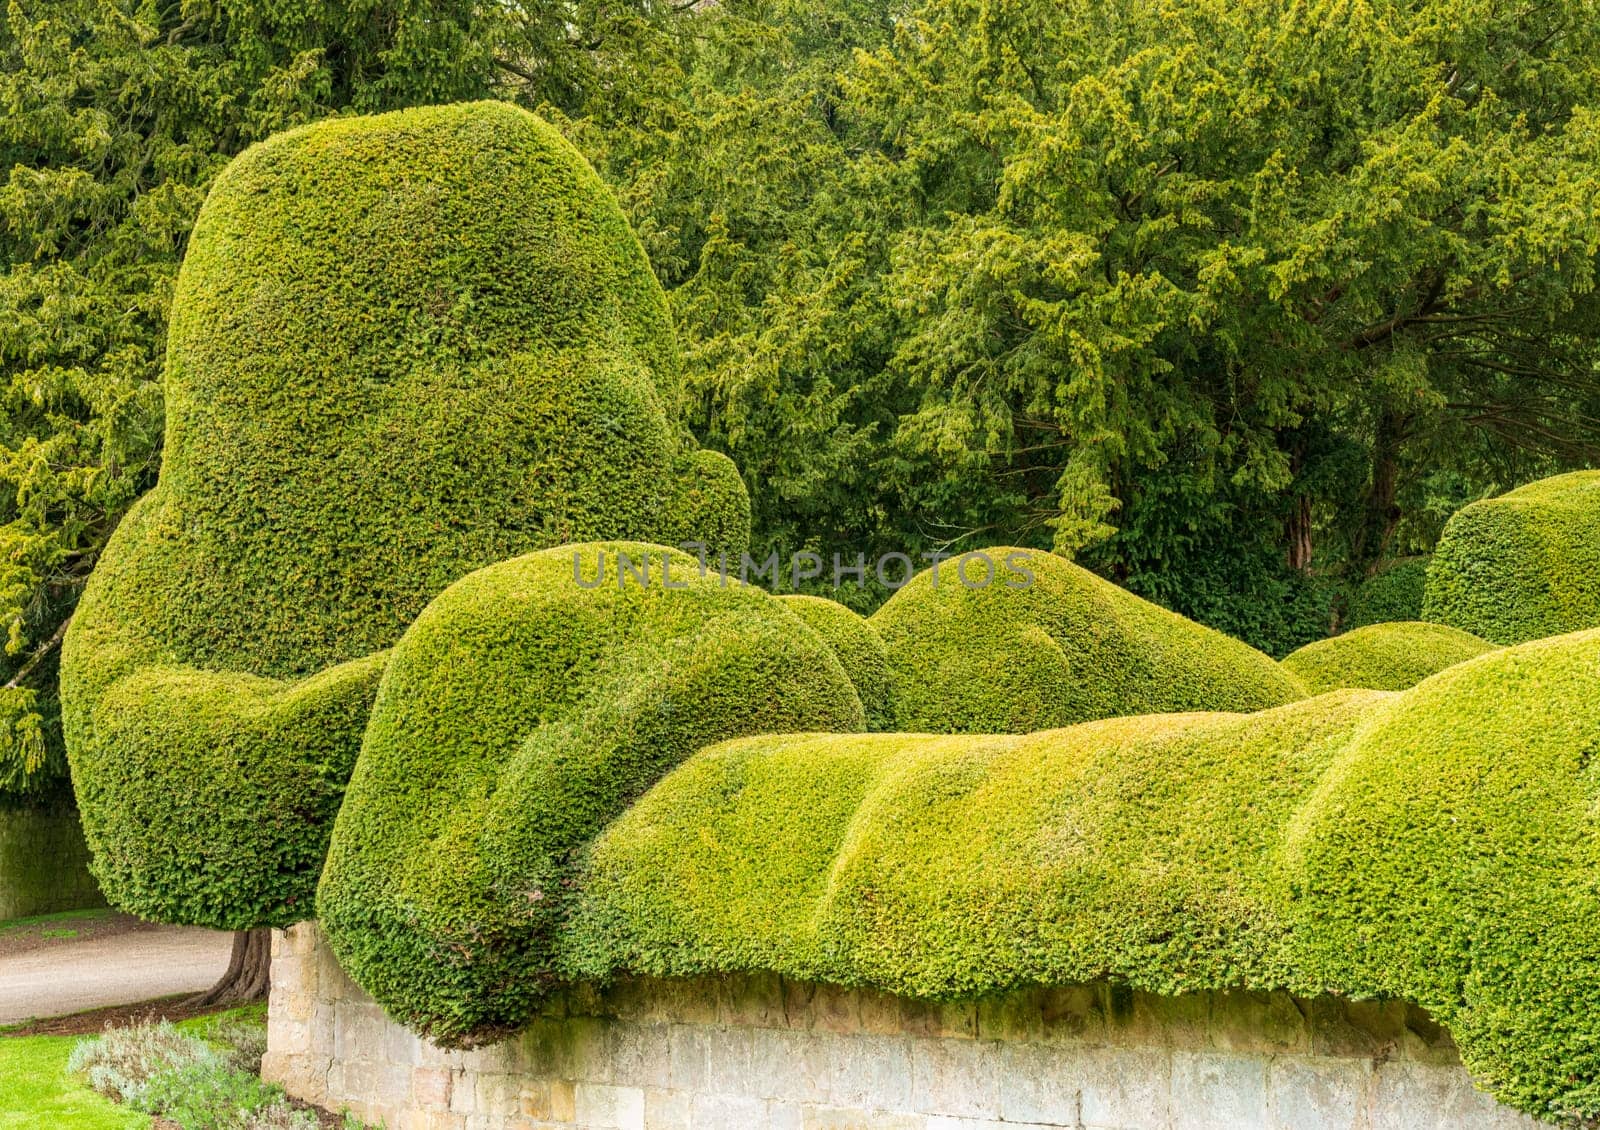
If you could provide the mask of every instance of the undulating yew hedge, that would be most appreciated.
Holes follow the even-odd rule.
[[[1437,624],[1412,621],[1369,625],[1304,646],[1281,660],[1283,666],[1300,679],[1313,695],[1337,689],[1403,690],[1446,668],[1493,650],[1495,645],[1463,631]]]
[[[1453,515],[1445,527],[1429,567],[1422,618],[1464,629],[1494,643],[1510,644],[1600,625],[1600,471],[1580,471],[1539,480],[1500,496],[1470,504]]]
[[[1196,714],[1108,719],[1030,735],[775,735],[724,743],[693,756],[602,832],[586,861],[581,912],[562,944],[567,976],[600,978],[619,972],[669,976],[755,970],[934,999],[1108,978],[1159,994],[1235,987],[1412,999],[1449,1027],[1477,1080],[1504,1101],[1542,1116],[1600,1117],[1600,834],[1596,833],[1599,632],[1586,632],[1500,650],[1455,666],[1405,692],[1343,691],[1252,714]]]
[[[782,602],[758,588],[699,575],[694,558],[674,550],[631,543],[549,549],[477,571],[447,589],[413,623],[393,649],[334,832],[317,904],[318,917],[344,968],[396,1018],[441,1043],[481,1042],[524,1025],[557,977],[556,956],[573,904],[578,863],[591,838],[672,767],[710,743],[754,733],[863,729],[866,717],[852,683],[829,645]],[[774,829],[789,817],[773,812]]]
[[[888,648],[899,730],[938,732],[1030,732],[1102,717],[1187,710],[1256,710],[1304,697],[1306,688],[1269,657],[1247,645],[1151,603],[1058,556],[1039,551],[999,547],[931,566],[894,594],[869,620]]]
[[[870,621],[842,604],[822,597],[800,594],[788,594],[778,597],[788,609],[814,629],[835,653],[862,701],[869,731],[891,731],[897,729],[894,685],[886,645]]]
[[[477,103],[326,121],[278,135],[240,155],[216,180],[196,223],[174,293],[165,381],[167,431],[161,480],[116,530],[87,589],[63,647],[62,686],[66,740],[96,874],[114,903],[147,917],[226,928],[289,923],[308,915],[334,812],[359,747],[387,649],[439,591],[476,568],[544,546],[602,537],[695,538],[738,555],[748,534],[748,499],[726,457],[692,450],[678,424],[679,364],[664,297],[616,202],[576,150],[537,117],[503,104]]]

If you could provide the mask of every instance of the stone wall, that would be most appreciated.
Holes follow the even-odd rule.
[[[1295,999],[1285,994],[1228,993],[1162,998],[1097,985],[1031,992],[944,1006],[762,977],[620,983],[604,993],[570,993],[515,1041],[470,1052],[441,1052],[396,1025],[342,973],[313,924],[275,934],[266,1074],[301,1098],[384,1122],[389,1130],[649,1129],[654,1130],[848,1130],[1021,1130],[1055,1127],[1143,1130],[1530,1130],[1537,1125],[1473,1089],[1446,1032],[1406,1004]]]
[[[104,899],[87,868],[89,857],[76,811],[67,807],[48,810],[0,809],[0,921],[60,911],[104,906]]]

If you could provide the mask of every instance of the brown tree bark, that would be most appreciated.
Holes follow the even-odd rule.
[[[1371,576],[1376,572],[1388,551],[1402,514],[1397,502],[1400,464],[1400,448],[1408,437],[1410,417],[1386,409],[1378,416],[1373,445],[1371,479],[1368,489],[1363,522],[1356,535],[1352,558],[1362,576]]]
[[[229,1006],[250,1003],[265,999],[270,987],[270,954],[271,932],[269,927],[234,932],[230,964],[218,982],[186,1003],[194,1007]]]

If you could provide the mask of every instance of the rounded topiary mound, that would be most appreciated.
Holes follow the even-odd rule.
[[[937,999],[1110,978],[1156,993],[1243,988],[1415,1000],[1452,1031],[1468,1068],[1502,1100],[1537,1114],[1600,1115],[1600,836],[1595,829],[1595,735],[1600,732],[1600,632],[1587,632],[1484,654],[1403,692],[1339,691],[1255,714],[1195,714],[1107,719],[1029,735],[798,735],[757,737],[721,744],[691,757],[605,830],[589,854],[582,902],[563,959],[573,974],[681,976],[756,971]]]
[[[698,574],[694,557],[657,547],[612,544],[547,550],[478,571],[451,586],[428,606],[396,645],[375,704],[362,752],[338,818],[317,903],[318,916],[343,966],[396,1018],[444,1044],[484,1042],[523,1025],[553,982],[559,931],[570,914],[575,866],[588,840],[665,772],[706,744],[741,734],[863,728],[860,699],[830,648],[780,601],[759,589]]]
[[[1466,632],[1438,624],[1413,621],[1370,625],[1308,645],[1288,655],[1280,662],[1315,694],[1337,689],[1360,688],[1383,690],[1403,690],[1440,671],[1493,650],[1496,646]]]
[[[779,597],[786,607],[815,630],[834,652],[856,689],[865,709],[868,730],[889,731],[897,729],[893,685],[886,646],[869,621],[844,605],[826,598],[800,594],[790,594]]]
[[[743,489],[725,457],[692,451],[680,438],[678,362],[665,300],[616,202],[579,154],[543,121],[505,104],[480,103],[326,121],[276,136],[242,154],[217,179],[196,223],[174,295],[166,373],[167,427],[161,480],[117,529],[84,596],[63,649],[62,686],[69,754],[97,873],[113,902],[148,917],[232,928],[292,922],[308,915],[330,828],[389,646],[435,594],[474,568],[543,546],[594,537],[691,538],[739,553],[749,525]]]
[[[988,550],[965,566],[955,558],[919,574],[875,613],[870,622],[887,644],[896,687],[898,728],[934,732],[1029,732],[1102,717],[1183,710],[1256,710],[1304,697],[1305,689],[1269,657],[1243,643],[1156,606],[1053,554],[1004,547]]]
[[[1511,644],[1600,625],[1600,471],[1584,471],[1538,480],[1499,497],[1473,503],[1457,512],[1446,525],[1430,564],[1422,618],[1457,627],[1496,643]]]

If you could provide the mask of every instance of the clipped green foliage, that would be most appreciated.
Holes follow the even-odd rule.
[[[945,561],[917,576],[873,615],[870,622],[887,644],[897,695],[897,718],[902,731],[1025,733],[1110,716],[1189,710],[1254,710],[1289,702],[1306,694],[1295,678],[1257,650],[1146,601],[1062,558],[1045,552],[998,547],[974,557]]]
[[[1539,480],[1495,498],[1472,503],[1453,515],[1443,530],[1429,568],[1422,619],[1456,626],[1495,643],[1509,644],[1600,626],[1600,471],[1582,471]]]
[[[325,846],[389,647],[432,597],[472,569],[543,546],[592,537],[700,538],[737,554],[749,530],[745,491],[724,456],[692,452],[679,432],[679,364],[664,298],[615,201],[579,154],[539,118],[500,103],[475,103],[326,121],[273,137],[241,154],[216,180],[193,232],[174,296],[166,374],[166,445],[161,480],[117,529],[87,589],[64,646],[62,684],[67,745],[97,874],[114,903],[148,917],[228,928],[290,923],[309,914]]]
[[[1397,560],[1360,584],[1350,596],[1348,610],[1343,619],[1343,628],[1350,629],[1376,624],[1421,620],[1430,557],[1414,556]]]
[[[589,839],[670,768],[707,744],[737,735],[804,730],[861,730],[865,721],[859,698],[830,647],[780,601],[759,589],[698,572],[694,557],[658,547],[613,543],[546,550],[478,571],[451,586],[426,608],[394,648],[335,830],[317,904],[318,916],[344,968],[396,1018],[443,1044],[480,1043],[520,1027],[554,981],[556,943],[569,912],[575,865]]]
[[[1030,735],[801,735],[753,737],[700,751],[601,834],[590,855],[584,900],[563,960],[575,976],[762,971],[937,999],[1108,977],[1159,994],[1237,987],[1414,999],[1452,1030],[1468,1068],[1503,1100],[1535,1113],[1600,1114],[1600,888],[1600,842],[1592,818],[1600,631],[1501,650],[1455,667],[1406,692],[1340,691],[1254,714],[1197,714],[1108,719]]]
[[[1495,646],[1469,633],[1442,625],[1412,621],[1371,625],[1307,645],[1284,658],[1280,663],[1305,684],[1314,695],[1337,689],[1405,690],[1435,673],[1493,650]]]
[[[786,594],[778,598],[796,615],[816,631],[834,652],[854,686],[864,706],[868,730],[889,731],[896,729],[895,698],[887,648],[870,621],[840,603],[823,597],[801,594]]]

